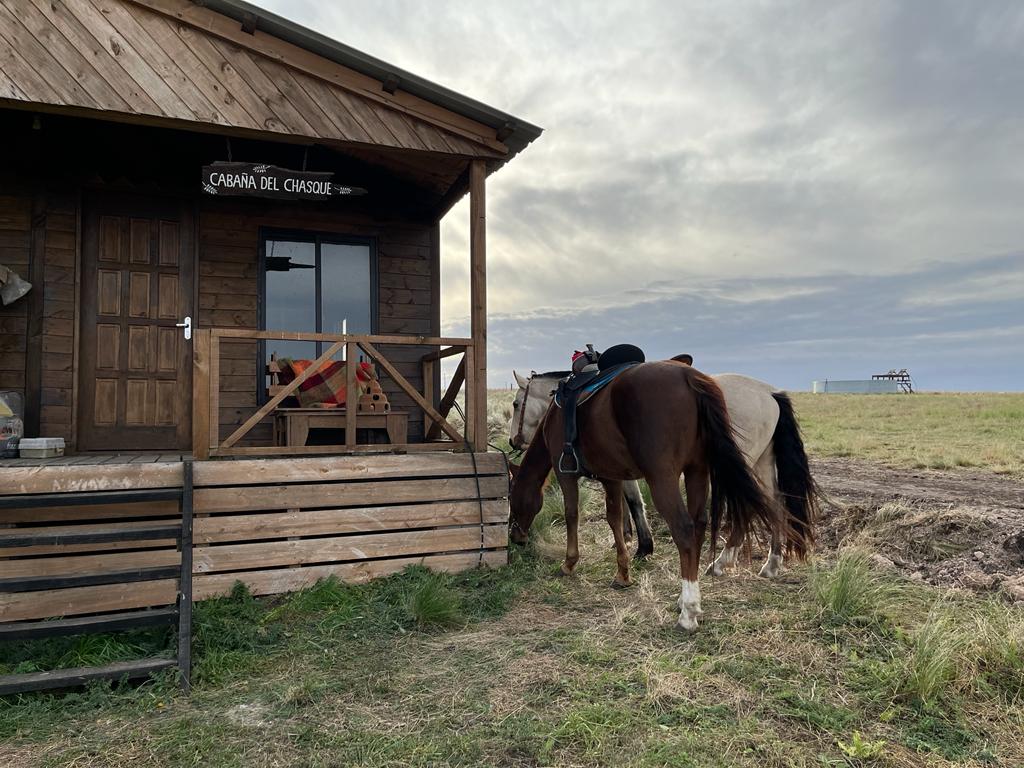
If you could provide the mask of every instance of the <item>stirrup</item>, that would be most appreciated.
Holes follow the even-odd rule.
[[[580,465],[579,458],[574,448],[571,444],[567,444],[563,450],[563,452],[559,459],[558,468],[558,472],[565,474],[580,474]],[[565,466],[565,461],[567,457],[571,457],[574,464],[574,469],[567,469]]]

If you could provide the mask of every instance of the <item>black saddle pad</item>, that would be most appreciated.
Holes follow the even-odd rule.
[[[631,344],[619,344],[608,348],[601,353],[598,365],[599,370],[603,371],[626,363],[640,363],[645,362],[645,353],[638,347]]]

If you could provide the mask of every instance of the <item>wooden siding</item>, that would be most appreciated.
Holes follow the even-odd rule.
[[[27,188],[0,197],[0,263],[12,268],[34,285],[31,293],[9,306],[0,307],[0,388],[22,392],[26,400],[26,427],[41,434],[71,439],[74,377],[75,316],[77,245],[77,197],[64,195],[32,194]]]
[[[378,332],[384,334],[431,335],[439,332],[439,306],[432,286],[439,269],[439,255],[435,247],[434,223],[420,224],[404,221],[382,221],[359,215],[279,205],[232,203],[204,199],[199,218],[199,295],[198,326],[207,327],[257,329],[260,290],[258,270],[260,227],[290,229],[373,238],[376,243],[379,281]],[[255,341],[226,341],[221,344],[220,379],[220,438],[227,437],[254,412],[257,406],[257,357]],[[422,372],[419,360],[429,347],[388,347],[380,349],[404,376],[422,392]],[[409,411],[409,439],[414,442],[423,438],[423,415],[404,391],[385,378],[382,382],[394,410]],[[246,445],[270,444],[270,421],[256,428]]]
[[[508,479],[503,459],[496,453],[475,455],[441,453],[428,455],[345,457],[274,460],[211,461],[195,463],[194,600],[226,594],[239,579],[257,595],[299,590],[331,575],[353,582],[397,572],[414,563],[452,572],[483,565],[503,565],[507,560]],[[110,543],[0,548],[0,578],[72,576],[86,570],[97,573],[179,564],[180,556],[172,540],[151,539]],[[134,487],[180,487],[182,474],[180,461],[85,465],[0,466],[0,487],[24,493],[47,493]],[[16,621],[163,605],[174,601],[175,582],[171,579],[126,585],[83,586],[30,593],[0,593],[0,621]],[[180,520],[177,502],[156,502],[143,505],[105,505],[0,509],[0,525],[17,533],[51,533],[122,529]]]
[[[32,197],[28,194],[6,194],[0,197],[0,263],[16,271],[25,279],[30,279],[30,260]],[[26,364],[28,313],[29,301],[27,297],[7,306],[0,306],[0,389],[15,390],[24,395],[26,388]]]
[[[233,130],[334,143],[353,143],[468,157],[505,158],[508,149],[495,139],[494,130],[406,93],[386,93],[379,82],[264,33],[245,34],[235,21],[186,0],[0,0],[0,98],[166,122],[182,121]]]
[[[76,320],[77,298],[76,276],[79,253],[78,220],[79,206],[78,196],[49,194],[46,198],[44,229],[44,275],[41,338],[40,413],[40,435],[64,437],[70,445],[74,435],[73,395],[76,389]]]

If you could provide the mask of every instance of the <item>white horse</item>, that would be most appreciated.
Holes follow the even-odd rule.
[[[772,526],[770,552],[759,574],[766,578],[776,578],[781,571],[784,544],[788,544],[791,554],[802,560],[808,552],[794,545],[800,536],[787,541],[784,512],[788,512],[789,524],[805,533],[808,541],[813,541],[813,526],[817,513],[817,495],[790,398],[767,383],[742,375],[729,373],[712,376],[723,392],[736,437],[737,444],[765,489],[779,501],[778,515]],[[553,392],[567,372],[534,373],[528,380],[514,372],[519,389],[515,397],[510,425],[510,444],[517,449],[525,449],[536,432],[550,404]],[[654,551],[641,493],[637,480],[624,483],[624,495],[637,529],[638,547],[637,558]],[[709,573],[721,575],[736,562],[742,539],[731,533],[721,554],[708,568]],[[688,364],[692,359],[681,354],[677,359]]]

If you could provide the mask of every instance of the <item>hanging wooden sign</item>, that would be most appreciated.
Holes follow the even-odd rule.
[[[235,162],[218,162],[203,167],[202,186],[204,192],[213,195],[250,196],[297,200],[322,200],[367,194],[367,189],[340,185],[333,181],[333,174],[329,172],[311,172],[286,169],[271,165]]]

